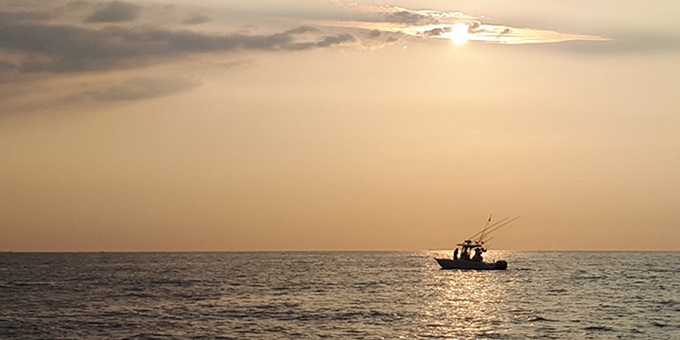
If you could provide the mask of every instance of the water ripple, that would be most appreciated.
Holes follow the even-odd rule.
[[[321,338],[366,339],[539,339],[609,338],[680,339],[680,330],[677,270],[680,265],[680,253],[587,253],[491,252],[488,256],[507,259],[510,269],[499,272],[454,271],[440,270],[433,258],[444,252],[311,252],[294,253],[0,254],[0,338],[131,338],[135,339],[174,338],[261,339]]]

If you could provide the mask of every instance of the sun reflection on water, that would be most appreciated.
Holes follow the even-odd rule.
[[[506,303],[506,290],[503,280],[506,271],[443,270],[435,270],[431,277],[431,293],[427,302],[424,306],[424,314],[430,326],[430,336],[452,336],[456,338],[468,338],[491,337],[504,333],[507,322],[503,312]]]

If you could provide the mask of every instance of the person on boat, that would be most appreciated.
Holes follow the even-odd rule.
[[[475,254],[472,258],[472,261],[480,262],[483,260],[482,255],[482,249],[480,248],[475,248]]]
[[[458,260],[458,252],[459,252],[458,248],[455,248],[454,252],[453,253],[453,260]]]
[[[470,260],[469,251],[468,253],[468,248],[464,247],[461,253],[460,260]]]

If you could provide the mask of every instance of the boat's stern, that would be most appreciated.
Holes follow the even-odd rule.
[[[494,265],[494,269],[499,270],[506,270],[507,268],[507,262],[503,260],[498,260],[500,261],[496,261]]]

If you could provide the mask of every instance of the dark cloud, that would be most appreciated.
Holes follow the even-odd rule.
[[[4,23],[21,22],[36,21],[48,19],[52,18],[54,16],[48,12],[24,11],[0,11],[0,22]]]
[[[440,36],[446,33],[452,32],[450,31],[453,30],[449,27],[445,27],[441,28],[436,28],[423,32],[423,33],[425,36],[434,37]]]
[[[57,26],[25,23],[15,24],[0,23],[0,49],[23,53],[32,57],[15,66],[20,72],[72,72],[96,70],[105,70],[136,66],[152,60],[174,57],[190,53],[215,52],[225,52],[243,50],[275,51],[280,50],[301,50],[329,47],[353,41],[353,36],[346,34],[327,36],[317,28],[304,26],[279,33],[267,35],[247,35],[243,34],[211,35],[188,31],[174,31],[145,27],[128,28],[120,27],[111,27],[97,30],[70,26]]]
[[[191,25],[195,25],[207,22],[211,20],[207,15],[203,15],[197,14],[198,15],[193,15],[189,17],[182,21],[183,24]]]
[[[388,43],[393,43],[398,41],[399,39],[397,37],[393,36],[389,36],[386,40],[385,42]]]
[[[137,5],[128,3],[121,1],[113,1],[106,4],[100,9],[91,14],[86,20],[86,22],[121,22],[134,20],[137,16],[141,8]]]
[[[402,10],[390,13],[385,13],[384,16],[383,21],[388,22],[410,24],[431,24],[436,23],[436,19],[431,16],[412,11]]]
[[[340,34],[342,35],[334,36],[330,36],[326,37],[322,40],[316,43],[316,47],[322,48],[329,47],[334,45],[338,45],[343,43],[350,42],[354,41],[354,37],[352,35],[348,34]]]
[[[471,34],[479,33],[485,30],[482,28],[481,27],[481,22],[477,21],[475,21],[468,25],[468,33]]]
[[[308,26],[301,26],[296,28],[285,31],[284,33],[291,34],[300,34],[314,32],[319,32],[320,30],[314,27]]]
[[[506,28],[502,30],[497,36],[497,37],[501,37],[502,36],[510,33],[511,31],[511,29],[510,28]]]

